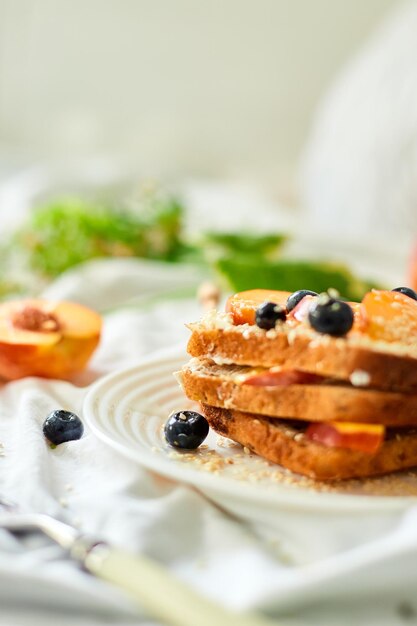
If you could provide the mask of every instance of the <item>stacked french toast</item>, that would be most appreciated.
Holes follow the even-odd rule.
[[[242,292],[229,298],[224,312],[210,311],[201,321],[189,325],[191,333],[187,349],[192,358],[180,373],[182,385],[188,398],[200,403],[202,413],[216,432],[237,442],[263,457],[296,473],[320,480],[338,480],[379,475],[417,466],[417,294],[407,287],[391,291],[370,291],[360,303],[346,302],[331,290],[323,294],[302,290],[293,293],[261,290]]]

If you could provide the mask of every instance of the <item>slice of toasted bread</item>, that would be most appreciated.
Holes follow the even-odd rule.
[[[375,423],[394,426],[417,425],[417,394],[404,394],[393,392],[358,388],[345,384],[293,384],[286,386],[255,386],[243,383],[243,379],[251,373],[251,368],[235,366],[220,366],[193,358],[188,365],[184,366],[180,373],[182,385],[186,394],[190,399],[210,405],[226,408],[231,408],[271,417],[281,417],[311,421],[347,421]]]
[[[304,434],[304,428],[302,424],[271,419],[254,414],[202,404],[201,409],[211,426],[216,432],[237,442],[270,461],[278,464],[296,473],[319,480],[337,480],[366,477],[384,474],[417,466],[417,430],[411,429],[388,431],[386,440],[374,455],[339,447],[328,447],[307,438]]]
[[[232,363],[242,365],[268,367],[283,366],[315,373],[332,378],[348,380],[359,371],[369,375],[369,386],[382,389],[404,391],[417,391],[417,340],[415,348],[353,336],[337,338],[320,334],[312,330],[303,328],[295,329],[288,328],[284,325],[269,332],[247,324],[235,326],[220,316],[209,323],[205,321],[189,325],[192,333],[188,343],[188,353],[194,357],[205,357],[220,363]]]

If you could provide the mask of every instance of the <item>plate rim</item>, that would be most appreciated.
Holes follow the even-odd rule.
[[[416,504],[417,496],[391,496],[363,494],[355,494],[313,491],[302,487],[287,485],[281,486],[282,490],[274,492],[269,489],[239,480],[200,471],[184,463],[180,465],[150,450],[145,455],[136,453],[128,446],[112,438],[98,423],[94,415],[96,400],[102,390],[121,378],[131,377],[138,370],[149,364],[165,363],[174,360],[185,362],[189,358],[183,346],[174,346],[170,349],[158,350],[141,359],[135,364],[115,371],[105,375],[92,384],[84,398],[82,409],[84,420],[93,434],[101,441],[124,457],[144,468],[177,482],[191,486],[209,498],[214,499],[213,494],[217,493],[221,495],[253,503],[266,505],[270,508],[285,510],[295,509],[331,513],[342,513],[385,512],[402,510]]]

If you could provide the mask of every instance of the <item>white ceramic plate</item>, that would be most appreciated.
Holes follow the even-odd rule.
[[[146,360],[136,366],[105,377],[95,384],[87,395],[84,406],[84,416],[92,431],[102,440],[121,454],[145,467],[169,478],[191,484],[223,507],[236,514],[247,516],[251,514],[265,518],[278,512],[299,510],[317,513],[371,513],[397,511],[417,502],[417,477],[411,473],[363,481],[349,481],[337,486],[318,485],[307,479],[300,478],[252,454],[246,454],[241,447],[211,432],[203,447],[195,452],[181,453],[167,446],[163,434],[163,426],[171,411],[193,407],[191,402],[185,397],[173,375],[187,359],[186,354],[178,350],[167,355]]]

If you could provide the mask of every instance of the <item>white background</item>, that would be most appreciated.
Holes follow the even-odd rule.
[[[139,170],[165,175],[192,175],[236,176],[265,183],[288,201],[295,166],[317,103],[327,86],[389,10],[401,4],[398,0],[217,0],[0,0],[0,157],[6,153],[9,161],[22,151],[31,158],[101,154],[133,155]]]

